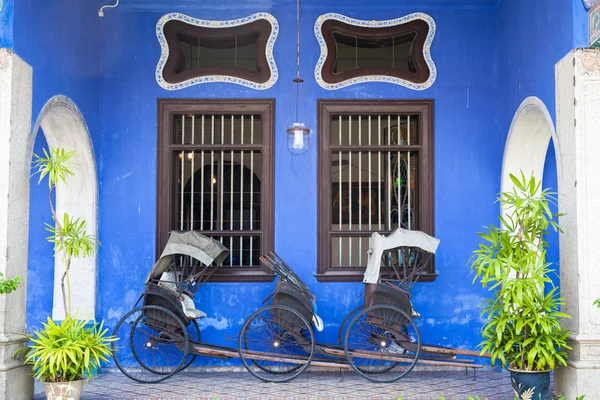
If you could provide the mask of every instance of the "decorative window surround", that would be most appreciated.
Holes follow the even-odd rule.
[[[242,18],[231,20],[205,20],[196,18],[180,13],[169,13],[160,18],[156,27],[156,34],[161,47],[161,56],[157,64],[155,76],[158,83],[161,87],[167,90],[179,90],[187,87],[204,83],[217,82],[224,82],[237,84],[258,90],[264,90],[273,86],[278,78],[278,71],[273,54],[273,47],[279,31],[279,26],[278,22],[273,15],[265,12],[260,12]],[[223,75],[207,75],[189,79],[178,83],[170,83],[165,80],[163,76],[163,71],[169,57],[169,47],[164,32],[164,27],[167,22],[174,20],[180,21],[195,26],[214,29],[235,27],[251,23],[262,19],[267,21],[271,26],[271,32],[266,44],[265,53],[268,66],[270,70],[270,77],[265,83],[259,83],[233,76]]]
[[[314,32],[321,49],[321,53],[315,68],[315,77],[320,86],[329,90],[337,90],[351,85],[368,82],[387,82],[403,86],[415,90],[423,90],[428,88],[435,82],[437,75],[437,71],[431,56],[430,49],[436,30],[436,24],[432,17],[424,13],[415,13],[395,19],[378,21],[374,20],[359,20],[336,13],[328,13],[320,16],[317,20],[314,27]],[[335,20],[347,24],[365,28],[381,28],[392,27],[408,23],[417,20],[423,20],[428,24],[429,30],[423,46],[423,56],[430,73],[428,78],[425,82],[419,83],[412,82],[408,80],[388,75],[365,75],[345,80],[341,82],[332,84],[325,81],[322,74],[328,53],[326,41],[322,33],[322,24],[328,20]]]

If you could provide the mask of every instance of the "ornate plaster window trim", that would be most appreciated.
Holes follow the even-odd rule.
[[[435,81],[437,77],[437,70],[434,62],[431,56],[430,48],[436,32],[436,25],[434,20],[430,15],[419,12],[407,15],[399,18],[388,20],[360,20],[337,13],[329,13],[321,15],[317,20],[314,27],[314,32],[320,47],[321,53],[316,65],[314,75],[319,85],[325,89],[330,90],[335,90],[357,84],[371,82],[385,82],[400,85],[415,90],[424,90],[430,87]],[[333,84],[324,81],[322,74],[324,65],[328,54],[327,46],[322,31],[322,26],[324,22],[331,19],[355,26],[375,28],[390,27],[404,24],[419,19],[425,21],[429,26],[429,31],[423,47],[423,55],[430,72],[429,78],[424,83],[417,83],[391,76],[385,75],[372,75],[356,77]]]
[[[278,69],[273,54],[274,44],[279,32],[279,24],[275,17],[269,13],[265,12],[260,12],[242,18],[230,20],[205,20],[193,17],[180,13],[172,13],[166,14],[159,19],[156,26],[156,32],[157,38],[161,47],[161,55],[156,68],[155,78],[158,84],[163,88],[167,90],[177,90],[205,83],[221,82],[237,84],[258,90],[264,90],[268,89],[274,85],[278,79]],[[259,83],[237,77],[225,75],[208,75],[194,78],[178,83],[170,83],[165,80],[163,76],[163,71],[169,56],[169,49],[164,32],[164,27],[166,23],[173,20],[177,20],[192,25],[209,28],[229,28],[247,24],[261,19],[266,20],[271,26],[271,32],[266,45],[266,54],[265,54],[271,75],[268,81],[263,83]]]

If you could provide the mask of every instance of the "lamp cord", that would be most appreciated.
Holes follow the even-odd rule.
[[[296,84],[296,118],[295,122],[299,122],[299,106],[300,88],[300,84],[302,81],[300,77],[300,23],[301,13],[300,0],[297,0],[297,36],[296,59],[296,78],[294,81]]]

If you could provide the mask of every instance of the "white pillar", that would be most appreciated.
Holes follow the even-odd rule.
[[[8,49],[0,49],[0,271],[7,277],[22,276],[22,285],[14,292],[7,295],[0,295],[0,399],[31,399],[33,395],[33,381],[30,375],[30,368],[23,366],[22,361],[13,360],[14,350],[25,343],[23,337],[17,334],[26,330],[26,300],[28,257],[29,174],[26,156],[28,152],[28,139],[31,127],[32,99],[32,68]]]
[[[600,296],[600,51],[587,49],[574,49],[556,65],[557,133],[561,143],[562,173],[559,179],[560,207],[565,216],[559,219],[564,232],[560,239],[560,259],[561,291],[566,303],[563,309],[573,317],[562,321],[563,325],[571,331],[569,343],[574,348],[569,353],[568,367],[557,369],[555,379],[555,391],[566,396],[567,399],[575,399],[579,394],[591,399],[600,399],[600,310],[593,306],[593,301]]]

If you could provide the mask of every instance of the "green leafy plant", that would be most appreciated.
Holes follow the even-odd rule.
[[[53,192],[59,182],[66,184],[68,177],[74,175],[74,167],[72,159],[76,152],[67,152],[61,148],[51,149],[49,153],[43,148],[44,157],[34,154],[34,175],[39,174],[39,184],[46,177],[48,178],[49,194],[48,200],[54,224],[46,224],[46,230],[51,233],[47,240],[54,245],[54,252],[61,255],[65,266],[65,271],[61,279],[61,287],[64,309],[68,318],[71,314],[71,291],[69,275],[71,264],[73,258],[92,256],[96,251],[96,245],[100,244],[96,237],[86,232],[87,221],[75,218],[65,213],[60,220],[53,205]]]
[[[595,299],[594,305],[596,305],[599,309],[600,307],[600,298],[596,300]]]
[[[555,220],[560,215],[551,213],[550,204],[557,204],[556,193],[541,189],[541,184],[533,177],[527,179],[522,173],[520,179],[510,174],[515,189],[511,192],[503,192],[497,198],[506,214],[500,217],[501,227],[490,226],[485,233],[478,233],[485,241],[474,253],[471,259],[471,267],[476,273],[474,282],[479,279],[483,287],[487,287],[495,293],[482,311],[482,316],[487,319],[482,331],[482,354],[489,351],[493,365],[498,359],[504,367],[528,371],[553,369],[558,365],[566,365],[567,354],[562,349],[570,349],[566,342],[568,331],[561,328],[560,318],[570,318],[559,310],[564,302],[550,280],[551,264],[546,262],[546,250],[548,246],[544,236],[550,228],[560,232],[560,228]],[[545,291],[545,286],[550,286],[551,290]]]
[[[21,282],[21,277],[17,277],[9,279],[8,278],[4,278],[4,274],[0,273],[0,294],[8,294],[16,290]]]
[[[88,325],[88,321],[68,318],[57,324],[48,318],[47,322],[43,324],[43,328],[33,333],[30,337],[31,345],[26,350],[25,362],[32,365],[34,377],[43,382],[68,382],[86,378],[90,379],[95,375],[103,362],[107,362],[111,354],[110,342],[117,340],[114,336],[106,336],[107,331],[102,324],[95,324]]]

